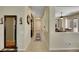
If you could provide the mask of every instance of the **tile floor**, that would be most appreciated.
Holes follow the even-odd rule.
[[[39,32],[40,36],[40,40],[36,40],[36,35],[37,31],[34,32],[36,32],[33,38],[32,39],[30,44],[27,49],[28,52],[47,52],[48,50],[48,37],[47,33],[43,31]]]

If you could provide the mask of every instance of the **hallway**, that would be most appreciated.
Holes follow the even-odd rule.
[[[48,23],[48,22],[44,22],[48,20],[48,18],[47,19],[43,17],[47,17],[47,15],[45,14],[44,9],[43,7],[41,7],[43,10],[39,11],[42,12],[41,14],[37,12],[35,12],[37,15],[36,14],[33,21],[34,21],[34,25],[32,27],[34,27],[33,29],[34,29],[34,34],[33,37],[31,38],[31,41],[30,44],[28,45],[28,47],[26,51],[29,51],[30,52],[32,51],[32,52],[45,52],[48,51],[48,31],[46,31],[46,29],[47,27],[46,26],[49,26],[44,23]],[[38,7],[34,7],[32,10],[37,10],[37,11],[40,10]],[[43,11],[45,15],[43,15]],[[38,17],[37,15],[39,15]],[[36,8],[36,9],[35,9]],[[43,15],[43,16],[42,16]]]

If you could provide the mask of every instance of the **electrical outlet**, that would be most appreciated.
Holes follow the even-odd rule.
[[[68,47],[72,44],[70,42],[66,42],[68,43],[65,43],[66,47]]]

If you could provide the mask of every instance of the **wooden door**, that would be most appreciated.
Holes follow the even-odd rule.
[[[5,45],[4,43],[6,49],[7,48],[16,48],[16,16],[5,16],[4,19],[4,30],[5,28],[4,33],[4,37],[5,37],[4,41]]]

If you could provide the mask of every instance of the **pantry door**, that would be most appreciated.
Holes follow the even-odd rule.
[[[4,16],[4,48],[16,48],[16,30],[17,18],[16,16]]]

